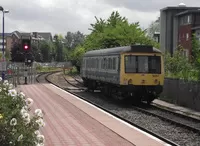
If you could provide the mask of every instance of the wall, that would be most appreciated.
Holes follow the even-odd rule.
[[[166,78],[165,80],[163,93],[162,93],[160,98],[163,100],[176,104],[182,106],[190,108],[195,110],[200,111],[200,83],[196,82],[187,82],[183,81],[183,80]]]
[[[12,37],[10,36],[8,37],[6,37],[6,50],[7,48],[10,52],[12,45]]]
[[[192,33],[191,28],[192,28],[190,24],[186,25],[184,25],[179,27],[179,36],[178,40],[179,39],[178,41],[181,46],[183,46],[184,49],[188,49],[189,51],[189,55],[191,55],[192,47]],[[187,37],[186,34],[188,34],[188,38],[185,37]]]

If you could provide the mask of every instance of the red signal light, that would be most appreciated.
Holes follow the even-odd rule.
[[[24,48],[26,51],[28,49],[28,45],[25,45]]]

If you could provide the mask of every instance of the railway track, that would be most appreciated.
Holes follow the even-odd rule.
[[[176,143],[175,143],[172,141],[151,131],[138,125],[127,119],[113,112],[107,108],[106,108],[103,106],[96,103],[91,100],[87,99],[79,94],[76,93],[78,92],[73,92],[76,90],[69,88],[63,88],[61,85],[53,83],[53,82],[48,79],[50,75],[53,75],[51,74],[45,74],[47,75],[43,75],[44,79],[48,82],[53,84],[58,87],[64,89],[74,95],[94,105],[103,110],[120,119],[142,130],[143,131],[144,131],[156,137],[169,144],[173,146],[180,146]],[[80,82],[79,84],[78,82],[78,84],[73,81],[68,79],[63,76],[63,78],[69,85],[73,86],[79,90],[79,91],[83,91],[83,89]],[[39,80],[38,81],[39,83]]]
[[[190,130],[195,132],[200,133],[200,120],[177,113],[174,112],[169,110],[157,107],[153,105],[149,106],[146,106],[146,104],[142,104],[139,106],[134,106],[132,107],[133,109],[146,114],[157,117],[161,119],[177,125],[177,126],[184,127]],[[64,76],[64,78],[70,85],[78,87],[74,82],[72,82],[68,81]],[[82,83],[78,80],[75,77],[71,76],[78,84],[78,85],[82,85]]]

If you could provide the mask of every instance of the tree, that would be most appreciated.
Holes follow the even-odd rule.
[[[160,18],[157,19],[157,20],[151,23],[147,30],[147,33],[150,38],[153,38],[155,32],[160,32]]]
[[[148,45],[153,45],[153,46],[158,48],[159,47],[158,43],[154,42],[150,37],[146,36],[146,30],[141,30],[139,22],[131,23],[132,24],[129,23],[127,18],[120,16],[120,14],[116,11],[117,12],[112,12],[110,17],[106,20],[101,19],[98,19],[95,15],[96,23],[92,24],[91,25],[92,28],[90,28],[91,32],[86,38],[82,46],[78,47],[74,50],[74,54],[78,52],[77,50],[82,49],[80,52],[82,52],[84,47],[85,52],[90,50],[97,49],[115,47],[129,45],[138,43]],[[75,63],[76,66],[78,66],[81,64],[76,61],[78,60],[82,57],[81,54],[76,56],[76,55],[72,55],[72,59]]]
[[[146,36],[146,30],[141,30],[139,22],[129,24],[128,20],[124,17],[121,17],[119,13],[116,11],[117,12],[112,12],[111,15],[106,21],[100,18],[99,20],[96,16],[95,18],[97,22],[95,24],[91,24],[92,28],[91,27],[92,32],[88,37],[87,35],[85,42],[84,41],[84,46],[87,50],[101,48],[106,48],[127,45],[139,43],[141,44],[152,45],[158,48],[158,44]]]
[[[71,49],[69,50],[74,49],[75,49],[75,48],[83,43],[85,37],[84,34],[79,31],[78,31],[74,33],[72,32],[67,32],[67,35],[65,37],[65,42],[66,48]]]
[[[80,69],[82,57],[85,52],[85,48],[81,47],[78,47],[74,49],[75,50],[71,52],[69,58],[72,62],[72,63],[77,69],[79,73],[80,71]]]
[[[34,57],[35,61],[40,62],[43,60],[40,48],[39,49],[40,43],[38,42],[34,42],[36,43],[32,43],[31,48],[32,46],[32,53]]]
[[[40,45],[40,49],[43,60],[43,62],[50,62],[51,60],[51,51],[52,49],[49,43],[45,41],[41,41]]]
[[[63,37],[60,35],[56,35],[54,36],[55,42],[54,44],[55,48],[55,53],[54,51],[55,59],[56,61],[60,62],[64,61],[63,46],[63,41],[62,43]]]

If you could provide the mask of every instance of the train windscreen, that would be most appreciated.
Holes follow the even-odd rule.
[[[147,73],[160,74],[161,72],[161,57],[159,56],[140,56],[130,55],[126,55],[125,58],[125,73]]]

